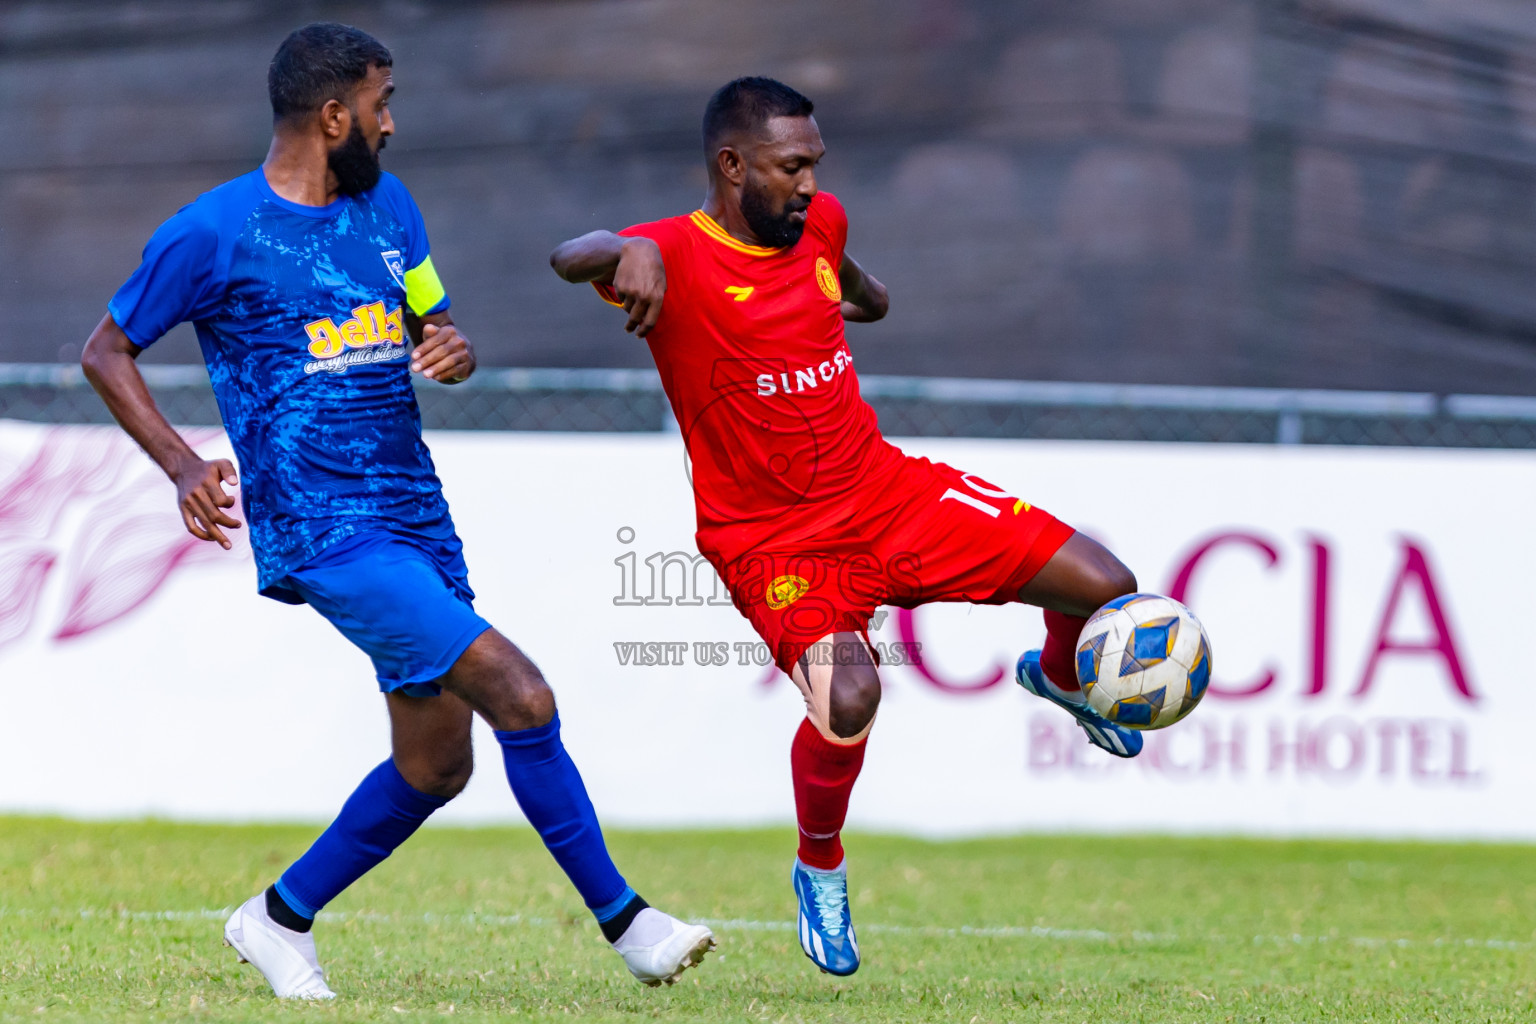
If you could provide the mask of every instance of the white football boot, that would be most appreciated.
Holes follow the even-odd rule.
[[[701,925],[690,925],[651,907],[642,909],[613,946],[622,957],[631,974],[647,986],[673,985],[687,968],[697,965],[717,944],[709,928]]]
[[[227,921],[224,932],[225,943],[235,949],[242,963],[249,962],[263,974],[279,999],[333,999],[337,996],[326,984],[323,969],[319,966],[312,933],[293,931],[274,922],[267,913],[265,891],[252,898],[236,910]]]

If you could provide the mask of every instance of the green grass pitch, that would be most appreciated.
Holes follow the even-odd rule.
[[[721,949],[673,989],[650,990],[632,982],[529,829],[427,829],[335,903],[315,932],[338,1002],[323,1005],[277,1004],[258,975],[221,945],[222,910],[264,887],[313,837],[313,828],[74,823],[50,819],[0,818],[0,1017],[6,1020],[159,1021],[592,1020],[1003,1022],[1008,1021],[1531,1021],[1536,1010],[1536,848],[1511,846],[1062,837],[1033,837],[950,843],[855,835],[848,840],[854,910],[865,959],[861,973],[843,981],[820,975],[801,955],[792,929],[791,832],[613,833],[610,841],[621,867],[651,902],[680,915],[714,922]]]

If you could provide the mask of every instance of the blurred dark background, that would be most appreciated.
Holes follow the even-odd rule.
[[[156,225],[197,194],[260,163],[270,128],[264,68],[285,32],[312,19],[346,20],[375,34],[395,50],[397,135],[383,156],[424,207],[439,269],[484,363],[510,366],[645,367],[649,355],[587,291],[560,283],[546,267],[550,247],[567,236],[693,210],[704,192],[698,121],[708,93],[736,74],[771,73],[812,96],[829,150],[820,179],[850,210],[850,250],[892,289],[892,314],[883,324],[849,329],[864,373],[1536,394],[1536,3],[1526,0],[862,0],[347,3],[202,2],[0,3],[0,292],[6,327],[0,361],[71,361]],[[179,328],[145,360],[200,362],[190,328]]]

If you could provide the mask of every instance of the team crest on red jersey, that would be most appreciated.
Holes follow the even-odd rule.
[[[842,295],[838,277],[828,260],[824,257],[818,257],[815,264],[815,274],[818,284],[825,295],[833,301],[841,301]]]
[[[802,597],[810,588],[809,580],[797,575],[785,575],[774,578],[767,586],[766,601],[771,609],[779,610],[789,606]]]

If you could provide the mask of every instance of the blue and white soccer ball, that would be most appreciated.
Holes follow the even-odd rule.
[[[1210,646],[1200,621],[1181,603],[1165,596],[1137,593],[1116,598],[1091,616],[1080,635],[1077,650],[1077,674],[1089,706],[1107,720],[1129,728],[1145,730],[1164,728],[1182,719],[1199,703],[1210,683],[1212,662]]]

